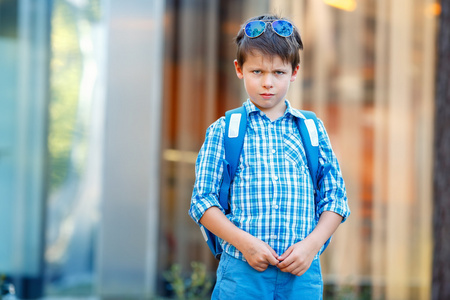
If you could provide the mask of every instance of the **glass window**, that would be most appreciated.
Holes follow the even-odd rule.
[[[72,295],[85,296],[94,294],[94,288],[98,230],[101,174],[101,152],[103,113],[102,82],[104,47],[104,23],[102,1],[72,1],[58,0],[53,2],[51,23],[52,27],[51,41],[49,123],[48,136],[48,197],[46,210],[45,291],[46,295]]]
[[[0,1],[0,74],[0,274],[7,276],[6,280],[14,283],[20,292],[18,296],[36,298],[41,296],[41,286],[43,271],[42,261],[44,242],[44,217],[43,210],[45,199],[46,135],[46,116],[48,89],[48,59],[49,47],[47,43],[50,31],[47,12],[49,7],[49,1],[30,2],[26,1],[8,1]]]

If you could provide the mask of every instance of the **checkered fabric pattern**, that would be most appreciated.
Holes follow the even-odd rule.
[[[337,159],[333,151],[322,121],[318,121],[319,145],[319,166],[331,162],[331,169],[324,178],[320,187],[320,202],[314,203],[314,190],[301,137],[295,122],[295,118],[304,118],[300,111],[292,108],[286,99],[287,109],[282,117],[273,122],[249,100],[244,103],[248,116],[248,121],[244,143],[235,177],[230,190],[230,199],[231,213],[227,215],[228,219],[241,229],[266,242],[280,255],[292,245],[304,239],[315,227],[322,211],[332,211],[342,216],[344,221],[350,215],[345,187]],[[205,141],[199,153],[196,163],[196,180],[192,196],[189,213],[193,220],[198,222],[206,210],[213,206],[221,208],[218,198],[223,169],[221,164],[224,157],[223,137],[225,128],[225,120],[223,116],[208,128]],[[243,255],[233,245],[221,240],[223,251],[234,257],[243,260]]]

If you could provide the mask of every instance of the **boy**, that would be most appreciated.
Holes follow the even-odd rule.
[[[212,295],[212,299],[322,299],[322,280],[319,257],[335,230],[350,214],[344,184],[339,166],[322,122],[318,122],[319,161],[320,195],[318,203],[314,202],[314,190],[301,137],[295,123],[295,118],[303,118],[301,112],[292,108],[285,98],[290,82],[294,81],[299,71],[300,56],[299,52],[303,47],[298,30],[287,20],[271,15],[264,15],[249,19],[240,30],[235,40],[237,45],[237,58],[234,62],[237,77],[243,80],[249,99],[244,104],[248,118],[244,143],[236,173],[230,189],[230,201],[231,211],[226,217],[218,201],[218,194],[223,172],[222,161],[224,157],[223,139],[225,123],[224,118],[219,119],[208,128],[205,141],[199,153],[196,164],[196,178],[189,213],[193,220],[203,225],[220,238],[223,251],[217,272],[217,281]],[[332,167],[324,174],[325,164]]]

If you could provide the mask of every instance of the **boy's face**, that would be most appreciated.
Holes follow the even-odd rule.
[[[234,62],[237,75],[239,79],[243,79],[245,88],[248,95],[253,104],[266,114],[270,118],[274,120],[280,117],[285,113],[286,106],[284,101],[289,88],[290,82],[294,81],[298,72],[299,66],[297,66],[293,72],[291,63],[286,63],[278,56],[269,56],[258,53],[248,54],[245,61],[241,67],[236,60]]]

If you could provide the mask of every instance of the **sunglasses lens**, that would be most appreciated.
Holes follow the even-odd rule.
[[[275,32],[279,35],[283,37],[287,37],[291,35],[293,32],[293,26],[290,22],[283,20],[277,20],[272,23],[272,27]]]
[[[248,23],[247,23],[244,29],[245,33],[248,37],[253,38],[257,37],[263,33],[265,29],[266,24],[262,21],[252,21]]]

